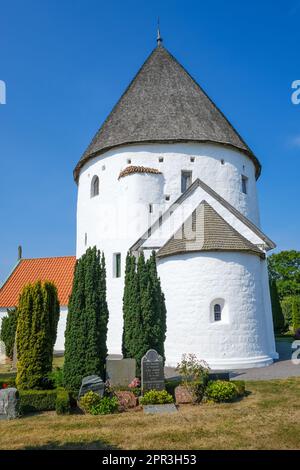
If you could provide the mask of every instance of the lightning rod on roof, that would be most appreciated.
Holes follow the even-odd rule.
[[[160,23],[159,18],[158,16],[157,31],[157,45],[160,46],[163,40],[160,33]]]

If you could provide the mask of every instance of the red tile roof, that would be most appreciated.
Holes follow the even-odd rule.
[[[0,308],[14,307],[18,305],[19,296],[23,288],[26,284],[38,281],[51,281],[57,286],[59,300],[61,305],[67,305],[72,287],[74,270],[76,261],[76,256],[67,256],[65,257],[39,258],[33,259],[21,259],[0,290]]]

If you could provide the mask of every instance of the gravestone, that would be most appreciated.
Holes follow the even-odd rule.
[[[136,376],[136,360],[128,358],[126,359],[110,359],[110,358],[106,360],[106,377],[109,381],[111,386],[128,386]]]
[[[144,413],[149,414],[168,414],[175,413],[178,411],[175,405],[173,404],[164,404],[160,405],[144,405],[143,408]]]
[[[105,385],[101,378],[99,376],[95,375],[91,375],[83,378],[82,381],[81,387],[78,396],[78,400],[87,393],[87,392],[92,391],[97,394],[102,398],[104,394]]]
[[[164,369],[163,358],[155,350],[151,349],[143,357],[141,363],[141,368],[142,384],[141,382],[142,392],[144,393],[149,390],[165,390],[164,373]]]
[[[18,392],[16,388],[11,387],[11,388],[0,389],[0,420],[6,419],[8,420],[12,419],[16,419],[19,415],[19,396]]]

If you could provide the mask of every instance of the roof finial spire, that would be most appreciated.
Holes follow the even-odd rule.
[[[160,23],[159,18],[158,16],[157,31],[157,45],[159,46],[161,45],[163,40],[160,33]]]

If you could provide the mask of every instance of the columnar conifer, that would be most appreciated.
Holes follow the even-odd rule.
[[[272,309],[273,318],[274,332],[277,333],[281,333],[285,328],[285,321],[284,317],[280,303],[278,294],[277,285],[275,280],[271,280],[270,283],[270,290]]]
[[[105,371],[105,363],[107,355],[107,348],[106,344],[107,338],[108,310],[106,299],[106,272],[104,255],[95,247],[88,249],[84,255],[76,263],[72,292],[69,303],[67,322],[65,337],[65,350],[64,379],[66,387],[72,390],[78,390],[81,384],[82,378],[85,376],[94,374],[99,375],[104,379]]]
[[[56,338],[57,326],[59,315],[59,303],[57,295],[57,290],[54,284],[48,282],[42,283],[39,281],[34,284],[25,286],[20,296],[18,308],[17,337],[17,352],[18,358],[16,384],[21,389],[37,389],[47,387],[47,376],[52,371],[53,349]]]
[[[137,369],[139,372],[141,359],[148,349],[156,349],[164,358],[164,344],[166,332],[166,312],[164,296],[161,289],[160,281],[157,274],[155,253],[154,252],[146,263],[143,252],[139,255],[137,268],[134,256],[127,254],[126,265],[124,294],[123,301],[123,314],[124,318],[123,337],[123,345],[122,349],[124,357],[134,357],[137,362]]]

